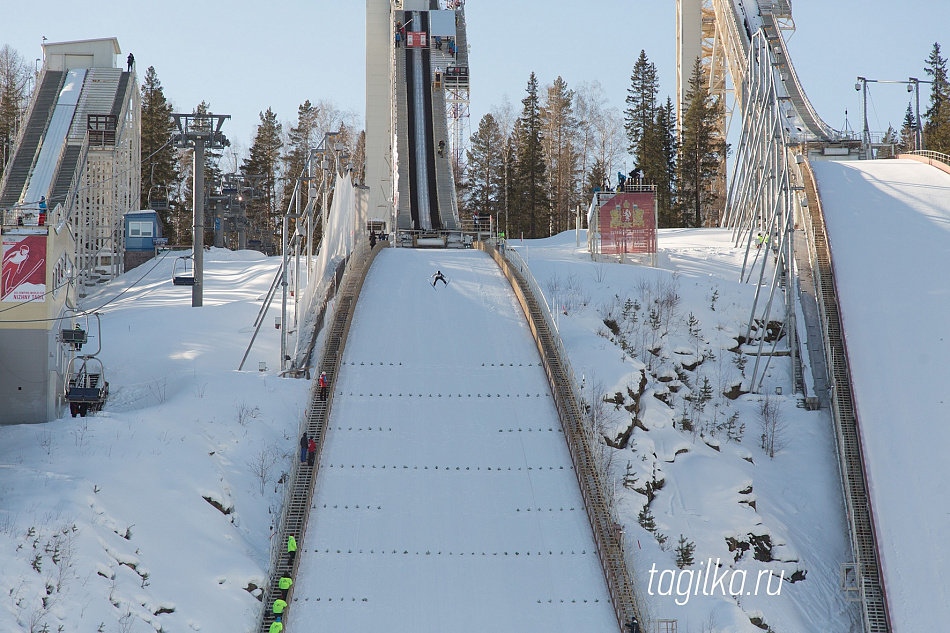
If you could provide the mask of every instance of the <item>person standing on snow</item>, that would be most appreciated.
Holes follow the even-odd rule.
[[[327,401],[328,391],[328,380],[325,371],[323,371],[320,376],[318,380],[318,384],[320,388],[320,401]]]
[[[445,277],[438,269],[436,273],[430,277],[434,280],[432,282],[432,286],[435,287],[437,282],[440,280],[443,282],[444,286],[447,286],[447,281]]]

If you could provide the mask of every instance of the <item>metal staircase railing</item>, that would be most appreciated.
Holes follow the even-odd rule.
[[[280,515],[276,521],[272,539],[269,568],[271,574],[262,594],[262,607],[255,630],[267,633],[274,618],[271,607],[276,596],[280,594],[278,583],[282,576],[295,577],[300,559],[295,557],[292,564],[285,555],[288,536],[294,534],[301,552],[305,546],[304,536],[311,506],[311,499],[320,464],[320,459],[325,438],[329,413],[333,398],[333,391],[355,306],[367,272],[375,256],[387,243],[380,243],[371,252],[364,243],[351,255],[345,271],[322,351],[320,370],[326,372],[330,387],[327,401],[321,401],[316,379],[312,384],[309,404],[301,423],[300,434],[305,433],[316,441],[317,449],[313,467],[299,461],[299,453],[295,450],[290,474],[286,478],[284,498]]]
[[[620,630],[626,633],[631,622],[638,622],[642,630],[646,630],[645,611],[629,571],[623,543],[621,526],[604,482],[605,477],[594,455],[595,432],[587,422],[582,407],[582,400],[568,356],[555,326],[547,301],[523,259],[510,248],[502,255],[491,246],[483,242],[476,242],[477,247],[486,252],[498,263],[513,289],[524,311],[539,350],[556,405],[590,523],[605,579]]]
[[[803,173],[809,205],[804,216],[814,263],[813,269],[831,387],[831,407],[837,439],[837,451],[857,573],[856,585],[847,589],[858,592],[862,606],[864,629],[867,633],[885,633],[891,630],[874,526],[873,515],[869,497],[859,428],[853,396],[845,341],[843,337],[837,298],[835,276],[825,229],[823,212],[813,174],[807,162],[803,164]]]

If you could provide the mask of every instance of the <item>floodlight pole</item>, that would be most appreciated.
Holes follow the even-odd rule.
[[[201,307],[203,303],[203,251],[204,229],[204,150],[207,143],[208,148],[217,149],[231,145],[220,130],[225,120],[230,119],[229,115],[171,113],[179,132],[174,139],[180,147],[194,147],[194,172],[193,205],[194,220],[193,235],[193,260],[194,282],[192,289],[192,307]]]

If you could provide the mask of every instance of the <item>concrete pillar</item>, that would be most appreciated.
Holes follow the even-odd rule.
[[[677,42],[677,98],[676,102],[677,120],[677,129],[678,135],[682,130],[682,119],[686,94],[689,88],[689,81],[696,58],[702,58],[702,10],[703,0],[677,0]]]
[[[386,214],[391,219],[393,194],[392,145],[393,140],[392,117],[391,48],[393,44],[393,24],[390,0],[366,0],[366,183],[370,190],[370,209],[373,216]]]

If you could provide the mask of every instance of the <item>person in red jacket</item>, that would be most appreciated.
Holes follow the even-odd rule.
[[[317,447],[315,440],[311,437],[308,443],[307,462],[310,467],[314,467],[315,454]]]
[[[328,391],[328,379],[324,370],[319,377],[318,382],[320,389],[320,401],[327,401]]]

